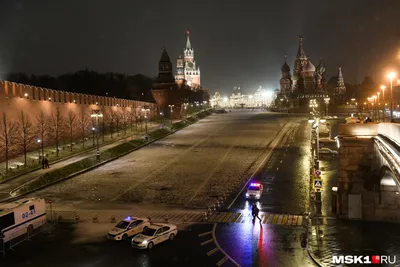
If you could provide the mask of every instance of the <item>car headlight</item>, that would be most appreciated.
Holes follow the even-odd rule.
[[[250,196],[248,195],[250,194],[246,193],[246,197]]]
[[[257,197],[260,197],[260,194],[256,194]]]
[[[145,240],[141,243],[145,245],[149,242],[146,240]]]

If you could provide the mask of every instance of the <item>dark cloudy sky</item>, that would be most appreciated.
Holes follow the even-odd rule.
[[[303,34],[306,53],[316,66],[321,56],[328,67],[328,76],[335,75],[337,66],[342,64],[346,82],[360,82],[364,76],[371,75],[379,82],[386,67],[394,67],[400,70],[400,0],[288,0],[282,1],[260,0],[174,0],[170,1],[152,0],[89,0],[0,0],[0,75],[10,72],[22,71],[30,73],[56,75],[85,68],[102,72],[110,71],[131,74],[141,73],[156,77],[158,60],[165,45],[174,64],[185,43],[185,30],[190,29],[196,58],[202,72],[202,85],[214,91],[229,92],[234,85],[241,85],[247,90],[253,91],[260,85],[267,88],[277,88],[285,52],[292,69],[297,47],[297,36]]]

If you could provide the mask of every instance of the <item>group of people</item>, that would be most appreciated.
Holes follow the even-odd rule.
[[[42,159],[42,167],[43,169],[51,167],[49,165],[48,159],[44,157]]]

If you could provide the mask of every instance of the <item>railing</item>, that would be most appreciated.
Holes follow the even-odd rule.
[[[390,166],[389,166],[393,173],[396,177],[396,183],[399,188],[400,188],[400,147],[393,141],[387,137],[383,135],[379,135],[374,138],[375,143],[380,151],[382,156],[386,159]]]

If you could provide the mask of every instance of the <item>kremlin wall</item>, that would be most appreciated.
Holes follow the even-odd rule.
[[[144,112],[141,108],[147,107],[151,109],[147,114],[149,117],[156,116],[159,107],[154,103],[148,103],[139,101],[100,96],[82,94],[55,90],[27,85],[4,81],[0,81],[0,113],[5,112],[8,118],[17,122],[20,113],[23,111],[28,115],[34,124],[38,115],[42,112],[47,116],[51,116],[58,107],[62,117],[67,117],[70,110],[74,112],[78,117],[82,114],[86,114],[90,120],[90,116],[94,110],[100,110],[106,121],[112,112],[123,114],[127,112],[139,116],[144,116]]]

